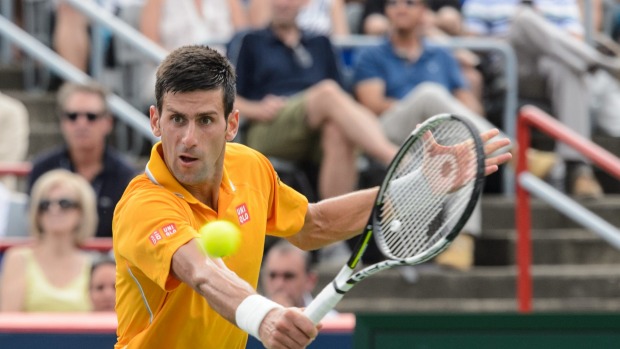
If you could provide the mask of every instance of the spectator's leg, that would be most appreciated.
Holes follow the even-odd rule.
[[[620,76],[620,60],[611,57],[605,56],[586,43],[571,36],[566,32],[555,26],[528,6],[521,7],[513,19],[509,37],[514,46],[519,50],[525,50],[534,55],[552,57],[557,61],[562,62],[576,72],[586,72],[594,67],[600,67],[609,71],[615,76]]]
[[[577,74],[561,62],[548,58],[543,58],[539,64],[539,73],[546,77],[554,113],[561,122],[581,136],[587,139],[591,139],[591,127],[592,123],[589,113],[589,106],[590,98],[585,74]],[[567,191],[577,196],[598,197],[602,195],[602,190],[595,178],[590,167],[585,165],[589,162],[584,156],[573,148],[561,142],[556,142],[556,153],[567,162]]]
[[[376,116],[370,111],[355,101],[333,81],[324,81],[308,89],[305,98],[306,113],[308,124],[312,129],[320,129],[328,122],[333,123],[347,140],[363,150],[367,154],[383,164],[388,164],[399,149],[387,139],[382,132]]]
[[[358,178],[358,173],[356,165],[356,148],[346,137],[338,126],[331,122],[326,122],[321,129],[321,143],[322,153],[321,164],[319,172],[318,188],[320,199],[332,197],[348,193],[355,189]]]
[[[482,117],[477,115],[471,111],[450,94],[445,88],[438,84],[427,82],[419,85],[400,101],[381,116],[381,124],[384,132],[391,141],[397,144],[402,144],[415,127],[423,121],[432,116],[443,113],[450,113],[462,116],[470,121],[481,131],[487,130],[494,127],[489,121]]]

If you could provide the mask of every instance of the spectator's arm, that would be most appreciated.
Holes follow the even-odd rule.
[[[2,264],[2,270],[0,276],[0,312],[12,312],[24,311],[25,292],[26,288],[25,281],[25,261],[22,255],[16,252],[21,251],[21,249],[9,249],[4,256]]]
[[[56,52],[62,57],[77,68],[85,72],[88,67],[88,57],[90,50],[90,40],[88,32],[88,21],[80,12],[65,2],[60,2],[56,11],[56,22],[53,37],[53,45]]]
[[[140,29],[141,33],[156,43],[162,45],[159,28],[161,21],[162,16],[163,0],[146,0],[142,10],[140,21]]]
[[[240,0],[228,0],[229,6],[231,13],[231,18],[234,28],[238,31],[247,27],[248,25],[248,16],[243,5]]]
[[[332,35],[341,36],[345,36],[350,34],[345,7],[344,0],[333,0],[331,8],[330,13],[332,24]]]
[[[255,101],[249,100],[237,95],[235,103],[235,108],[239,110],[241,115],[249,120],[256,121],[268,121],[273,119],[284,105],[286,102],[286,98],[272,95],[268,95],[259,101]]]
[[[392,106],[395,102],[395,100],[390,98],[385,97],[385,82],[379,78],[372,78],[361,81],[355,85],[354,92],[358,101],[372,111],[377,115],[380,115]]]

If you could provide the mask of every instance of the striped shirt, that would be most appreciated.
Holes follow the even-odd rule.
[[[507,36],[513,15],[517,12],[518,8],[522,2],[521,0],[466,0],[463,6],[462,11],[466,29],[470,32],[482,36],[494,36],[498,37]],[[584,30],[581,20],[581,16],[578,4],[576,0],[533,0],[533,6],[537,10],[548,20],[560,28],[570,33],[583,36]]]

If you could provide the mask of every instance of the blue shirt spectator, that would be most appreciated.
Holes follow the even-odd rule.
[[[361,50],[355,60],[354,69],[354,85],[369,78],[380,78],[385,81],[386,91],[386,97],[401,99],[407,95],[414,87],[424,82],[434,82],[444,87],[449,91],[468,88],[463,77],[458,64],[450,52],[445,48],[423,42],[423,50],[419,59],[413,62],[398,56],[389,40],[385,40],[382,44]]]

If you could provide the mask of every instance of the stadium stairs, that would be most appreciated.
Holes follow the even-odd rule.
[[[517,306],[515,295],[516,284],[514,200],[495,194],[485,194],[482,199],[483,213],[483,233],[476,243],[475,267],[466,272],[442,269],[430,263],[416,267],[417,280],[409,283],[400,270],[388,270],[367,279],[350,291],[337,307],[340,312],[516,312]],[[594,312],[620,310],[620,253],[593,233],[585,230],[541,201],[532,199],[534,311],[561,311]],[[24,92],[22,70],[12,67],[0,66],[0,91],[24,101],[29,111],[31,130],[29,156],[62,142],[55,113],[55,94],[48,92]],[[585,206],[615,225],[620,226],[620,186],[617,181],[601,176],[606,191],[612,193],[601,200],[585,202]],[[341,265],[321,264],[319,268],[320,278],[317,292],[334,277]],[[598,136],[594,140],[616,154],[620,154],[620,139]]]

